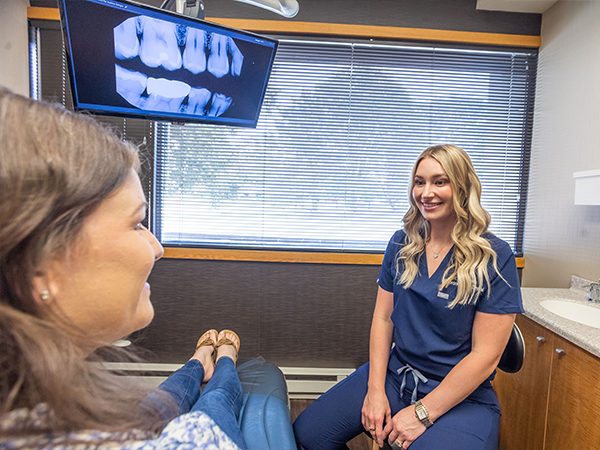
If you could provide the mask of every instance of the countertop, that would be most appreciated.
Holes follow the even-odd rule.
[[[564,318],[550,312],[539,304],[544,300],[559,300],[588,305],[600,309],[600,303],[587,302],[589,290],[583,287],[591,282],[577,277],[572,277],[570,289],[544,288],[521,288],[524,307],[525,311],[524,315],[583,349],[600,358],[600,328],[590,327]]]

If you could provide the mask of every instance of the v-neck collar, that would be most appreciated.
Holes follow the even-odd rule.
[[[434,272],[429,277],[429,272],[427,260],[427,257],[425,253],[423,253],[422,258],[424,261],[423,266],[424,264],[424,272],[428,280],[433,280],[434,278],[442,268],[443,265],[444,267],[444,271],[447,265],[447,261],[446,261],[453,252],[454,248],[454,244],[453,244],[440,263]]]

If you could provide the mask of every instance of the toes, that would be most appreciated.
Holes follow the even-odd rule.
[[[219,333],[217,343],[217,347],[224,345],[232,345],[235,349],[238,353],[240,346],[240,340],[237,334],[230,330],[223,330]]]
[[[215,347],[217,346],[218,336],[217,332],[215,329],[211,329],[204,333],[199,339],[196,346],[196,349],[203,346],[210,346]]]

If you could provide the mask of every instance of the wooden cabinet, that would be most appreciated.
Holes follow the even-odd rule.
[[[555,334],[553,348],[565,352],[559,354],[554,352],[553,356],[551,378],[551,388],[549,392],[545,450],[587,449],[600,450],[600,360]]]
[[[543,450],[545,433],[546,411],[552,354],[552,343],[553,333],[533,321],[522,316],[517,316],[517,323],[523,335],[525,343],[525,357],[523,365],[520,371],[514,374],[509,374],[498,371],[494,382],[494,386],[500,402],[502,415],[500,426],[500,450]]]
[[[500,430],[500,450],[600,450],[600,360],[524,316],[520,316],[516,319],[525,340],[526,352],[523,368],[517,374],[507,374],[499,371],[494,384],[501,405],[502,415]]]

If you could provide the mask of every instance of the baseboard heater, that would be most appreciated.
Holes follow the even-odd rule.
[[[325,368],[303,367],[280,367],[286,379],[290,399],[315,399],[338,382],[353,372],[355,368]],[[172,373],[182,366],[178,364],[144,363],[102,363],[107,369],[117,371],[125,375],[137,378],[140,382],[152,388],[157,386]]]

